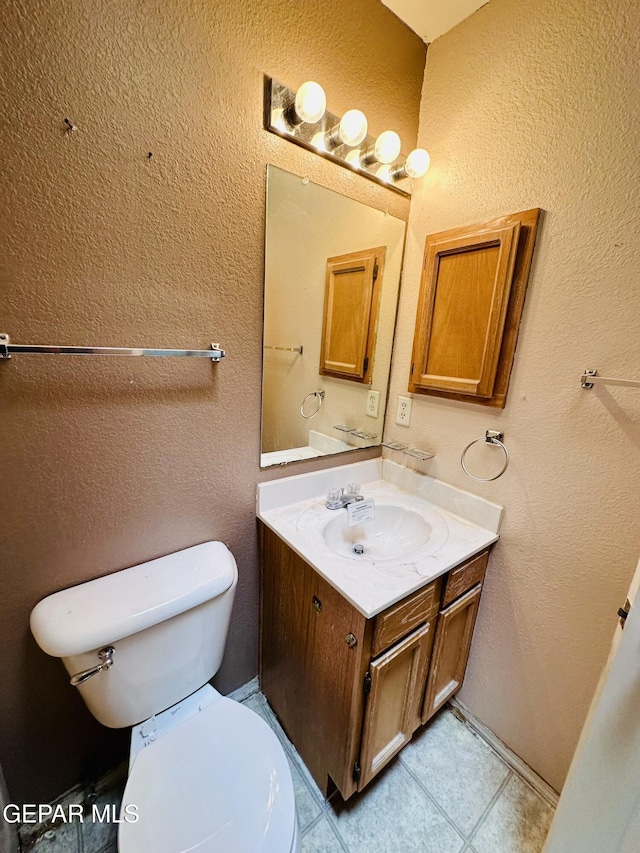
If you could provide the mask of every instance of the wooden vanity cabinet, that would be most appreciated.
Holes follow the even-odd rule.
[[[488,553],[488,549],[369,620],[267,527],[259,522],[261,547],[260,658],[260,683],[262,691],[322,791],[328,795],[332,781],[345,799],[362,789],[411,738],[413,734],[462,684]]]

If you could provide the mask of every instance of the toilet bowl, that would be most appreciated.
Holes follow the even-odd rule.
[[[31,615],[31,630],[44,652],[60,657],[90,710],[99,721],[110,727],[132,726],[129,772],[121,809],[118,837],[118,853],[296,853],[299,848],[293,782],[284,750],[270,727],[253,711],[223,696],[207,683],[220,668],[237,580],[235,559],[221,542],[208,542],[53,594],[36,605]]]

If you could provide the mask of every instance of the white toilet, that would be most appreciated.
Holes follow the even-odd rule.
[[[62,659],[92,714],[104,725],[114,728],[132,725],[129,774],[124,794],[118,840],[119,853],[294,853],[299,850],[293,783],[286,756],[275,734],[257,714],[220,694],[207,683],[220,668],[237,581],[236,561],[223,543],[209,542],[61,591],[43,599],[31,613],[31,631],[44,652]]]

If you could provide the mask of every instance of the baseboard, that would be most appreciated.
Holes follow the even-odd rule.
[[[245,684],[228,694],[228,698],[238,702],[243,702],[252,695],[260,691],[258,676],[256,676]]]
[[[543,779],[506,745],[487,727],[472,714],[456,697],[449,700],[449,704],[455,715],[462,719],[478,736],[482,738],[497,755],[519,776],[536,791],[543,800],[555,810],[559,799],[559,794]]]

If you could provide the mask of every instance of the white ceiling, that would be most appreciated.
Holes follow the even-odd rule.
[[[439,36],[446,32],[486,3],[489,0],[381,0],[389,8],[427,43],[431,42]]]

